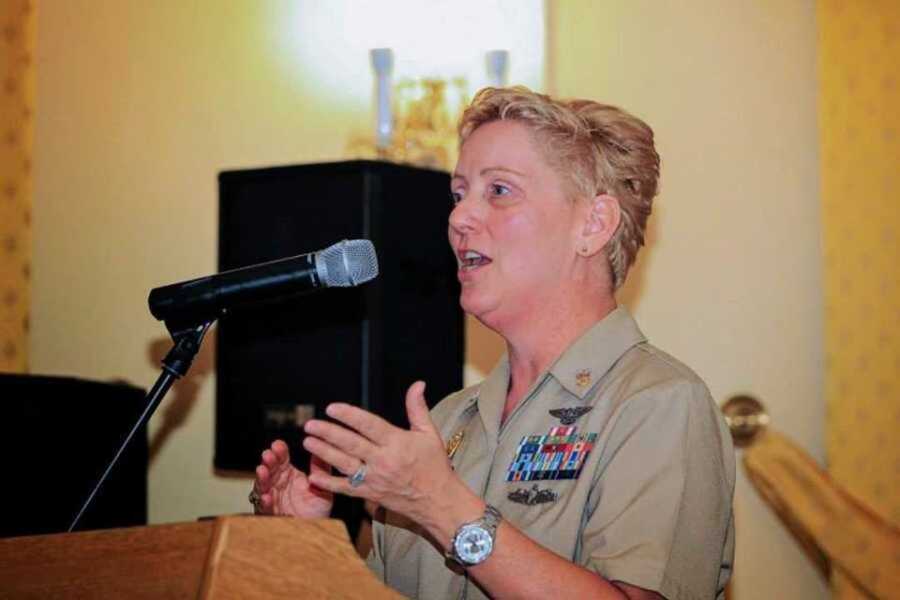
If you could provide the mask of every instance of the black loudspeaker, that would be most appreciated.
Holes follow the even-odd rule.
[[[0,512],[0,537],[65,532],[143,409],[144,391],[128,385],[104,383],[59,377],[42,377],[6,374],[0,376],[0,450],[4,493],[3,508]],[[137,434],[78,525],[78,530],[145,525],[147,520],[147,437],[145,429]]]
[[[215,466],[221,469],[251,470],[258,464],[260,452],[278,437],[290,443],[294,463],[305,469],[308,459],[300,445],[300,425],[311,417],[324,417],[324,408],[335,400],[358,405],[406,428],[405,389],[418,378],[427,382],[426,396],[432,404],[462,386],[463,344],[463,315],[458,303],[459,291],[455,260],[447,240],[447,218],[450,210],[449,177],[446,173],[378,162],[357,161],[224,172],[219,175],[220,209],[219,269],[223,271],[325,248],[343,239],[370,239],[378,254],[380,274],[375,280],[356,288],[320,290],[316,293],[228,313],[218,324]]]

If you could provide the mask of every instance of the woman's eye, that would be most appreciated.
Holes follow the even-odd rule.
[[[500,184],[491,184],[489,187],[492,196],[505,196],[510,194],[510,190],[507,186]]]
[[[461,193],[457,191],[452,191],[451,189],[450,196],[451,204],[455,206],[457,204],[462,201],[462,193]]]

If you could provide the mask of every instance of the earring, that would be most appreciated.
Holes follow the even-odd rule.
[[[585,256],[587,255],[589,250],[587,245],[586,244],[581,247],[581,254]]]

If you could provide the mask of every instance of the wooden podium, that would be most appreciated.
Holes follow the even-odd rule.
[[[0,539],[0,597],[7,599],[101,598],[158,599],[195,598],[202,599],[337,598],[346,599],[400,599],[400,595],[378,581],[355,552],[343,523],[336,520],[304,520],[272,517],[228,516],[212,521]]]

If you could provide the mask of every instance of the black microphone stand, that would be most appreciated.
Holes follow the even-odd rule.
[[[190,324],[165,322],[175,344],[162,361],[162,371],[156,382],[145,397],[147,404],[144,410],[118,450],[69,527],[67,532],[72,532],[124,451],[138,431],[147,423],[174,382],[186,374],[198,352],[203,339],[209,328],[216,319],[212,318],[198,321]]]

